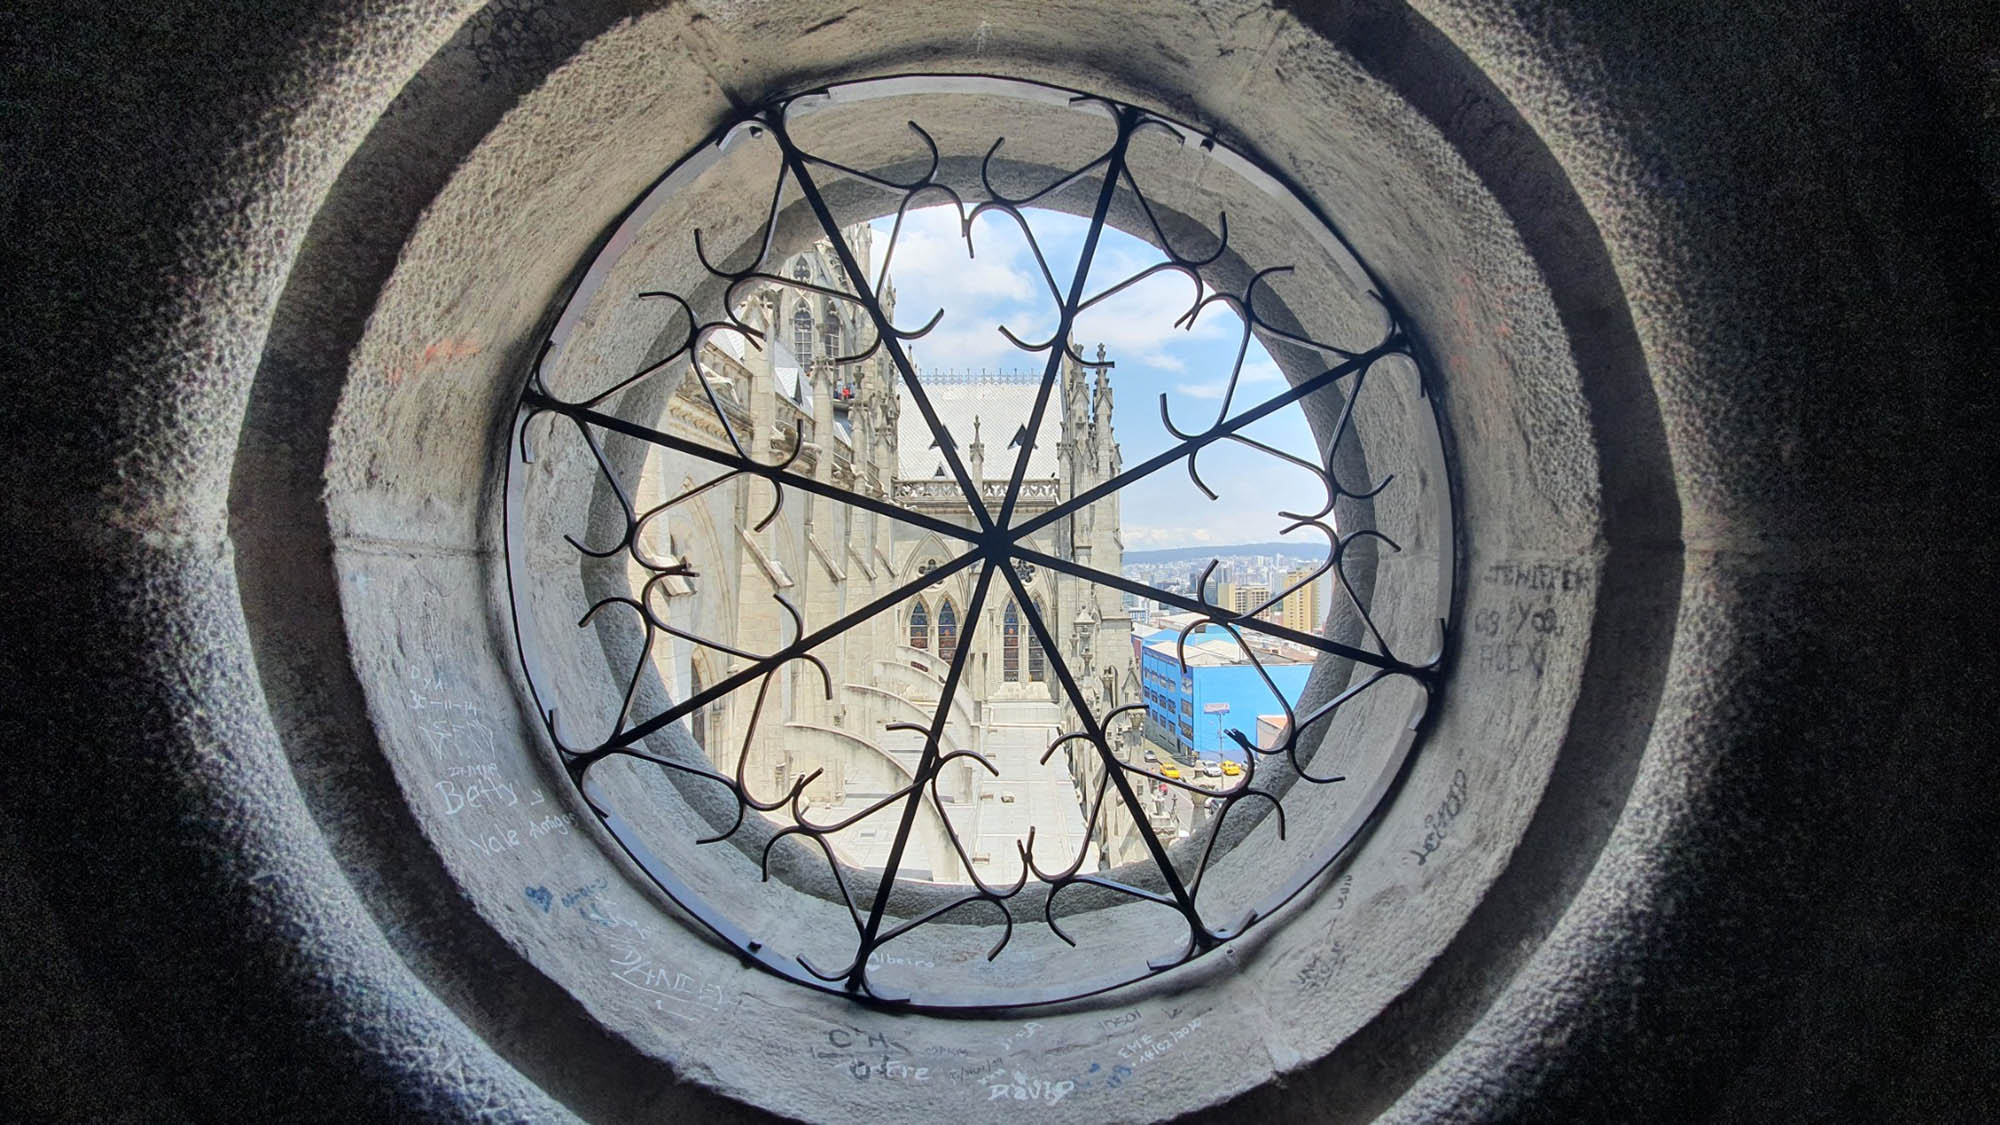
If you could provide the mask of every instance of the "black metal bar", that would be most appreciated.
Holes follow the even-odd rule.
[[[873,617],[915,593],[938,583],[977,560],[978,556],[968,552],[894,589],[824,627],[802,636],[769,657],[722,680],[652,718],[629,729],[622,735],[605,744],[605,749],[630,745],[770,670],[805,654],[822,643]]]
[[[976,543],[981,538],[964,527],[859,492],[683,438],[600,412],[563,403],[535,390],[524,392],[521,402],[536,409],[562,414],[573,419],[754,476],[851,505],[946,536]]]
[[[971,638],[975,635],[995,566],[989,560],[977,581],[947,674],[908,798],[867,919],[861,933],[861,944],[849,981],[850,987],[859,989],[865,985],[866,960],[875,947],[882,919],[894,890],[896,876],[923,796],[924,786],[937,767],[944,727],[962,674],[971,652]]]
[[[1097,748],[1102,764],[1139,831],[1151,858],[1160,871],[1176,904],[1196,934],[1205,934],[1207,930],[1199,911],[1148,820],[1119,763],[1110,750],[1102,728],[1083,695],[1054,637],[1040,614],[1030,609],[1025,613],[1042,644],[1060,683],[1077,712],[1089,742]],[[1017,601],[1032,603],[1025,586],[1009,565],[1005,575]]]
[[[1322,636],[1254,618],[1239,617],[1214,605],[1159,589],[1128,578],[1016,544],[1013,550],[1014,557],[1089,581],[1175,606],[1180,609],[1215,618],[1218,623],[1232,625],[1311,647],[1318,651],[1382,669],[1424,676],[1423,667],[1404,664],[1382,655],[1334,641]]]
[[[1009,524],[1025,477],[1047,403],[1069,353],[1069,339],[1112,200],[1115,195],[1137,113],[1129,107],[1122,107],[1117,114],[1118,132],[1086,236],[1080,252],[1068,295],[1062,303],[1050,353],[1036,397],[996,523],[1005,529]]]
[[[1233,433],[1355,372],[1366,368],[1392,354],[1406,354],[1409,345],[1400,333],[1395,333],[1376,347],[1300,383],[1202,434],[1187,439],[1042,513],[1013,531],[1017,540],[1116,492],[1204,447]]]
[[[995,524],[985,508],[978,484],[971,479],[959,456],[952,435],[940,420],[893,328],[845,239],[838,224],[806,166],[806,162],[784,127],[782,106],[764,116],[803,195],[824,230],[850,283],[854,286],[894,364],[910,392],[983,531],[991,532]]]

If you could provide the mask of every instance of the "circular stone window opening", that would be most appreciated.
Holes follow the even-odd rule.
[[[1018,81],[926,76],[855,82],[775,102],[735,120],[638,198],[584,270],[522,387],[506,465],[506,568],[522,669],[552,754],[615,844],[688,920],[766,971],[815,989],[922,1010],[985,1012],[1086,997],[1176,970],[1281,919],[1349,857],[1412,758],[1437,707],[1453,577],[1453,520],[1432,396],[1399,305],[1322,213],[1249,158],[1185,125],[1118,101]]]

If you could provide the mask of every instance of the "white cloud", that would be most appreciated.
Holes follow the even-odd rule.
[[[1284,383],[1284,377],[1275,364],[1267,360],[1245,361],[1238,377],[1232,403],[1236,406],[1252,405],[1270,396],[1262,391],[1249,395],[1249,388]],[[1225,375],[1200,382],[1183,382],[1176,384],[1175,389],[1179,394],[1190,398],[1206,400],[1221,400],[1230,383]]]
[[[961,232],[956,211],[946,206],[913,211],[906,216],[889,264],[897,295],[896,324],[904,330],[915,329],[941,309],[944,315],[930,333],[908,345],[921,367],[961,369],[1040,369],[1045,358],[1016,348],[997,330],[1002,324],[1023,338],[1034,342],[1053,322],[1054,302],[1017,229],[1007,220],[987,216],[974,226],[973,254]],[[888,236],[892,218],[875,222],[878,252],[889,253]]]
[[[1267,358],[1256,358],[1246,357],[1239,378],[1239,385],[1256,385],[1281,383],[1285,381],[1282,373],[1274,362]]]
[[[1186,277],[1173,273],[1157,274],[1089,309],[1079,316],[1074,336],[1089,346],[1102,341],[1114,358],[1171,371],[1185,370],[1189,359],[1213,342],[1230,339],[1240,331],[1240,323],[1224,309],[1219,316],[1214,305],[1188,327],[1175,324],[1195,300],[1195,289]]]
[[[1047,355],[1017,349],[997,330],[1003,325],[1024,341],[1040,342],[1054,327],[1057,308],[1025,237],[1011,219],[994,213],[980,218],[972,231],[977,255],[969,257],[956,212],[947,206],[916,210],[906,216],[889,269],[898,292],[897,324],[906,329],[922,324],[942,307],[944,316],[930,334],[909,345],[920,366],[952,369],[1041,370]],[[1101,343],[1117,366],[1115,380],[1148,396],[1179,375],[1178,392],[1192,398],[1219,400],[1244,329],[1241,321],[1226,304],[1211,304],[1189,325],[1176,324],[1193,304],[1213,292],[1176,272],[1162,271],[1082,312],[1072,332],[1072,345],[1091,356]],[[1163,260],[1156,249],[1112,230],[1100,242],[1087,292],[1097,293]],[[1030,212],[1036,237],[1064,289],[1087,224],[1074,216]],[[1244,385],[1283,381],[1260,346],[1252,346],[1239,382]],[[886,252],[890,219],[876,221],[876,252]]]
[[[916,211],[907,216],[890,258],[890,275],[898,292],[899,320],[918,324],[940,305],[946,308],[1032,300],[1039,288],[1019,248],[997,240],[986,239],[977,258],[969,255],[965,240],[959,235],[957,215],[949,207]],[[884,229],[878,245],[885,254],[890,252]]]

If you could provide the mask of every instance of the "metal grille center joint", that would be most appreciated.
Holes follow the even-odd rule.
[[[934,75],[869,80],[780,99],[743,113],[643,193],[590,260],[527,374],[506,451],[505,540],[513,625],[532,709],[579,800],[680,916],[764,970],[816,989],[918,1010],[978,1012],[1076,1000],[1191,965],[1308,900],[1365,838],[1437,708],[1452,586],[1452,515],[1433,397],[1400,307],[1315,204],[1215,137],[1132,104],[1018,81]],[[1264,518],[1276,540],[1199,552]],[[1143,328],[1161,310],[1191,351]],[[1000,350],[1007,367],[954,362]]]

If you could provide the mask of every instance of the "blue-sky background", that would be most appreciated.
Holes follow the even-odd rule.
[[[996,330],[1002,324],[1031,344],[1047,337],[1057,321],[1057,306],[1016,223],[1007,216],[988,213],[974,224],[970,257],[953,208],[936,206],[907,215],[889,267],[898,298],[897,327],[915,329],[942,307],[945,316],[931,333],[910,346],[919,369],[1042,370],[1047,354],[1020,351]],[[1112,359],[1116,433],[1128,467],[1175,442],[1160,420],[1158,398],[1165,393],[1176,424],[1185,432],[1203,431],[1216,417],[1241,339],[1243,322],[1223,304],[1211,305],[1190,329],[1173,326],[1194,300],[1193,283],[1181,274],[1162,274],[1133,287],[1081,315],[1073,339],[1091,357],[1101,341]],[[1131,549],[1274,541],[1285,524],[1278,509],[1317,511],[1324,493],[1310,474],[1232,442],[1217,442],[1201,454],[1201,475],[1220,496],[1211,502],[1192,485],[1182,465],[1169,466],[1121,494],[1124,543]],[[1029,221],[1059,288],[1066,293],[1088,229],[1088,220],[1057,212],[1030,211]],[[1109,227],[1100,240],[1086,292],[1090,296],[1164,258],[1150,245]],[[1251,340],[1229,413],[1237,413],[1284,389],[1284,379],[1262,346]],[[1288,407],[1245,430],[1254,438],[1316,461],[1309,428],[1297,407]],[[875,220],[875,270],[879,271],[893,221],[893,216]],[[1294,533],[1290,541],[1315,536],[1309,529]]]

